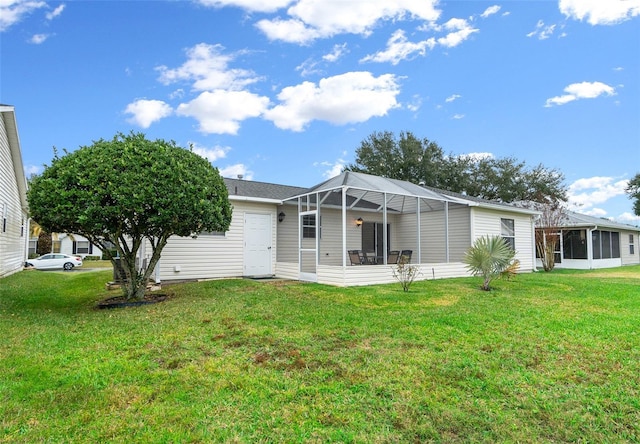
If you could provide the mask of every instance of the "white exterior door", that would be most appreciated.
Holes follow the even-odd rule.
[[[272,266],[272,214],[260,214],[246,213],[245,218],[244,241],[244,276],[269,276],[273,275]]]

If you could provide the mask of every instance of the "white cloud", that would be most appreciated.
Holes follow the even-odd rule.
[[[469,38],[470,35],[479,31],[478,29],[472,27],[466,19],[453,18],[444,24],[444,28],[451,32],[444,37],[438,38],[437,41],[440,45],[451,48],[457,46],[464,41]]]
[[[445,102],[449,103],[454,101],[462,97],[461,95],[457,94],[453,94],[445,99]]]
[[[324,38],[343,33],[369,35],[374,27],[381,21],[400,20],[407,18],[429,21],[436,21],[440,15],[440,11],[436,9],[437,0],[401,0],[392,2],[383,0],[373,1],[346,1],[337,6],[335,2],[323,0],[299,0],[287,10],[289,19],[260,20],[256,25],[270,40],[281,40],[293,43],[306,44],[318,38]]]
[[[218,7],[218,8],[225,7],[238,7],[251,12],[274,12],[287,6],[295,0],[195,0],[199,3],[205,6]]]
[[[625,188],[628,184],[628,180],[617,180],[612,177],[595,176],[595,177],[579,179],[568,186],[568,203],[571,208],[584,212],[592,210],[595,205],[603,203],[614,197],[625,194]]]
[[[138,125],[143,128],[148,128],[153,123],[172,114],[172,108],[165,102],[158,100],[153,100],[139,99],[126,106],[125,113],[128,114],[132,114],[131,118],[127,119],[127,122]]]
[[[235,59],[236,55],[223,53],[224,47],[218,44],[212,45],[201,43],[187,50],[187,61],[180,67],[173,69],[161,65],[155,69],[160,72],[160,82],[166,85],[179,81],[193,81],[193,89],[200,91],[223,89],[238,90],[261,79],[249,70],[229,68],[229,63]]]
[[[50,36],[51,35],[45,34],[35,34],[29,39],[29,43],[36,44],[36,45],[44,43]]]
[[[7,30],[13,25],[19,22],[32,12],[38,9],[47,7],[47,3],[45,1],[25,0],[0,0],[0,32],[3,32]]]
[[[452,119],[457,120],[463,119],[466,116],[463,114],[454,114],[452,117]]]
[[[274,122],[277,127],[296,131],[302,131],[308,123],[314,120],[322,120],[338,125],[365,121],[372,117],[385,115],[389,110],[399,106],[396,100],[399,90],[396,76],[388,74],[375,77],[369,72],[350,72],[337,76],[321,79],[318,85],[311,82],[304,82],[298,85],[285,88],[279,93],[278,98],[282,103],[264,113],[265,118]]]
[[[603,209],[594,207],[588,210],[584,210],[580,213],[596,217],[604,217],[607,215],[607,211]]]
[[[580,99],[591,99],[596,98],[602,95],[610,96],[615,95],[615,88],[601,82],[582,82],[571,84],[563,89],[567,94],[550,98],[546,102],[545,107],[550,107],[554,105],[563,105],[572,101]]]
[[[482,18],[486,18],[500,11],[501,7],[497,5],[493,5],[493,6],[488,7],[481,15]]]
[[[422,99],[418,94],[414,94],[411,101],[406,105],[407,109],[413,112],[415,112],[419,110],[422,104]]]
[[[180,104],[175,112],[179,115],[192,117],[199,121],[199,130],[205,133],[230,134],[237,134],[239,127],[239,122],[248,118],[261,116],[269,104],[269,99],[246,91],[234,91],[216,90],[202,92],[198,97],[187,103]]]
[[[436,44],[436,40],[432,38],[414,43],[408,41],[403,30],[396,30],[388,40],[386,49],[371,55],[367,55],[359,61],[364,62],[370,61],[375,62],[389,62],[393,65],[397,65],[402,60],[410,59],[413,54],[424,55],[427,49],[432,49]]]
[[[319,62],[310,58],[304,61],[294,69],[300,72],[301,77],[307,77],[307,76],[320,74],[323,70],[318,67]]]
[[[221,176],[229,178],[237,178],[241,175],[244,180],[253,180],[254,175],[253,171],[248,170],[247,166],[241,163],[237,163],[239,164],[230,165],[223,168],[218,167]]]
[[[569,18],[581,21],[585,20],[592,25],[613,25],[624,21],[636,16],[640,15],[640,0],[559,0],[559,8],[562,13]]]
[[[459,158],[466,159],[478,160],[494,158],[494,157],[493,153],[487,152],[471,152],[473,153],[462,154],[458,156]]]
[[[46,19],[48,20],[52,20],[60,15],[64,10],[66,6],[65,4],[61,4],[52,11],[46,14]]]
[[[24,165],[24,169],[25,175],[28,178],[32,176],[32,175],[36,175],[40,174],[43,170],[44,169],[42,166],[28,165]]]
[[[331,52],[327,54],[322,57],[324,61],[331,62],[335,62],[348,52],[347,49],[347,43],[340,44],[342,45],[335,44]]]
[[[231,149],[230,147],[214,146],[213,148],[209,148],[201,146],[196,143],[191,143],[191,150],[196,154],[206,159],[212,163],[219,159],[225,158],[227,154]]]
[[[536,25],[536,28],[525,36],[530,37],[536,37],[540,40],[544,40],[548,38],[552,35],[554,31],[556,26],[555,24],[546,26],[542,20],[539,20]]]
[[[346,160],[342,158],[338,158],[335,162],[330,162],[326,161],[322,162],[315,162],[313,166],[317,166],[325,168],[328,167],[322,174],[323,177],[327,179],[337,176],[341,173],[346,164]],[[346,156],[348,152],[342,152],[342,157]]]
[[[636,225],[640,225],[640,216],[638,216],[632,213],[628,212],[624,212],[617,217],[615,219],[620,222],[625,223]]]

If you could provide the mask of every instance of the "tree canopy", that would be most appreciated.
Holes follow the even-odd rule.
[[[344,169],[402,180],[491,200],[506,202],[529,201],[547,203],[567,200],[563,174],[557,170],[547,168],[540,164],[532,168],[512,157],[498,158],[446,154],[438,144],[425,138],[420,140],[410,132],[401,132],[398,139],[392,132],[373,132],[356,150],[356,161]]]
[[[100,140],[59,157],[56,153],[51,165],[31,181],[28,198],[32,218],[49,232],[68,232],[82,235],[101,248],[117,267],[116,261],[108,251],[114,244],[120,258],[120,270],[125,280],[124,291],[127,298],[141,298],[150,277],[170,236],[190,236],[206,231],[226,231],[230,225],[232,211],[224,183],[217,170],[206,160],[192,152],[164,140],[149,141],[142,133],[119,134],[111,140]],[[140,263],[136,266],[139,251],[145,241],[149,242],[152,252],[146,267]]]
[[[629,182],[625,190],[629,198],[633,200],[633,210],[635,215],[640,216],[640,173],[637,173]]]

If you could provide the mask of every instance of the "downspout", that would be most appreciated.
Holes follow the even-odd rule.
[[[539,215],[535,215],[531,217],[532,233],[532,271],[536,272],[537,268],[536,249],[537,248],[535,239],[536,231],[536,221],[540,219],[542,217]],[[544,241],[544,236],[543,239]]]

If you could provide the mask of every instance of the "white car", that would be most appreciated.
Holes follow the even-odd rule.
[[[40,270],[53,269],[59,269],[70,270],[76,267],[82,266],[82,258],[79,256],[74,256],[58,253],[50,253],[37,258],[28,260],[25,265],[28,267],[33,267]]]

